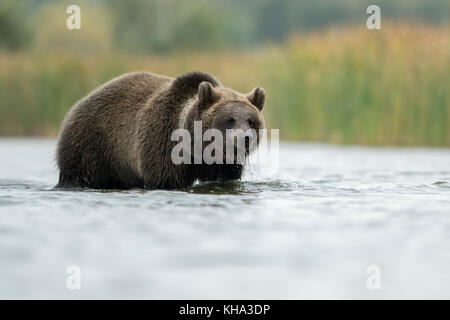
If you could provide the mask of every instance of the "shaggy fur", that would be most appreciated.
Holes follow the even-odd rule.
[[[265,127],[261,111],[264,104],[265,95],[263,89],[256,88],[246,96],[222,86],[219,81],[212,76],[204,73],[194,72],[173,78],[142,72],[123,75],[106,83],[75,104],[69,112],[62,126],[57,147],[57,162],[60,172],[58,188],[85,187],[100,189],[123,189],[134,188],[165,189],[182,188],[190,186],[197,180],[205,181],[239,179],[242,173],[242,165],[173,164],[171,157],[171,150],[178,143],[170,139],[173,130],[183,127],[193,132],[193,122],[201,120],[204,131],[209,128],[217,128],[223,131],[227,128],[247,128],[252,127],[256,130]],[[231,116],[236,121],[231,125],[227,125]]]

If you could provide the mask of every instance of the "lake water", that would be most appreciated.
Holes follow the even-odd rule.
[[[140,190],[105,192],[91,190],[70,192],[51,190],[58,180],[54,158],[55,140],[0,139],[0,298],[147,298],[151,299],[240,298],[260,299],[301,298],[450,298],[450,149],[410,149],[346,147],[326,145],[281,143],[279,171],[262,174],[250,168],[242,182],[201,184],[182,191],[146,191]],[[79,266],[81,273],[81,290],[68,290],[66,283],[68,278],[67,269],[70,265]],[[369,290],[367,280],[371,283],[381,284],[381,288]],[[375,265],[375,273],[367,272],[370,265]]]

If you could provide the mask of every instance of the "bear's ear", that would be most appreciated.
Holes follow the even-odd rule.
[[[219,93],[215,90],[211,83],[206,81],[202,81],[204,82],[201,82],[198,88],[198,92],[199,102],[201,106],[208,106],[218,101],[220,97]]]
[[[249,101],[261,111],[263,109],[265,101],[265,91],[264,89],[260,87],[256,87],[249,93],[246,96]]]

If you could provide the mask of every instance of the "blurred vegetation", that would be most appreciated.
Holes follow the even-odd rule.
[[[82,32],[74,32],[65,28],[66,20],[68,16],[66,12],[67,5],[59,2],[51,5],[46,4],[38,8],[33,15],[35,25],[39,25],[39,29],[34,38],[34,51],[43,54],[53,54],[57,53],[61,54],[65,54],[69,53],[73,55],[88,54],[92,55],[97,54],[103,54],[113,50],[111,23],[110,16],[101,8],[93,6],[86,10],[82,11]]]
[[[382,30],[370,31],[365,28],[366,10],[371,1],[357,0],[326,1],[282,0],[127,0],[80,0],[75,2],[81,7],[82,30],[67,30],[65,8],[74,1],[33,0],[27,1],[0,0],[0,135],[56,135],[64,115],[76,101],[104,82],[125,72],[144,70],[174,76],[194,69],[212,72],[227,86],[246,93],[258,85],[265,86],[268,96],[267,106],[264,111],[268,127],[279,128],[282,139],[347,143],[407,145],[450,145],[450,0],[378,0],[382,10]]]
[[[335,142],[342,143],[407,145],[450,145],[450,32],[448,28],[436,29],[412,25],[386,25],[385,29],[379,32],[356,29],[338,30],[316,35],[295,37],[289,41],[288,47],[272,67],[275,71],[271,77],[270,90],[272,105],[268,110],[273,126],[283,128],[282,136],[292,139]]]
[[[282,42],[292,34],[301,31],[322,29],[330,26],[356,24],[364,26],[367,17],[366,9],[373,1],[365,0],[230,0],[47,0],[1,0],[0,5],[0,48],[17,49],[30,47],[34,38],[43,39],[36,45],[49,44],[45,47],[50,53],[56,47],[61,48],[61,38],[68,37],[69,31],[64,29],[66,17],[65,8],[72,4],[77,4],[82,8],[83,34],[70,33],[70,40],[66,39],[67,44],[74,42],[72,37],[85,37],[78,47],[87,48],[94,45],[90,39],[95,39],[118,51],[128,53],[157,53],[184,50],[195,50],[249,47],[270,42]],[[382,20],[445,25],[450,24],[450,0],[377,0],[376,4],[382,7]],[[65,50],[73,50],[71,46]]]
[[[16,50],[26,48],[30,46],[32,39],[31,27],[26,13],[25,3],[12,0],[2,0],[0,3],[0,49]]]

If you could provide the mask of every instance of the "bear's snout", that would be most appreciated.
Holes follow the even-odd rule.
[[[255,144],[256,140],[254,136],[254,132],[248,128],[248,129],[245,130],[241,129],[234,129],[233,132],[233,139],[232,144],[233,142],[235,152],[239,150],[244,150],[247,155],[255,148]]]

